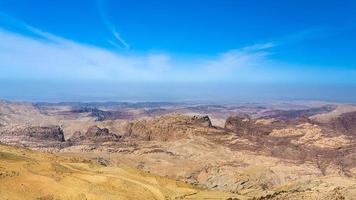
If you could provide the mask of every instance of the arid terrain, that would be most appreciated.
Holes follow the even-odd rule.
[[[134,103],[33,103],[0,101],[0,186],[0,199],[262,199],[356,199],[356,105],[335,103],[298,101],[223,105],[187,103],[150,102]]]

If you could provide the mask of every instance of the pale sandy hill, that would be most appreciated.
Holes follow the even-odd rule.
[[[70,158],[55,156],[53,155],[0,144],[0,200],[11,199],[11,200],[20,199],[33,199],[50,200],[54,199],[58,200],[63,199],[83,200],[132,199],[205,199],[209,198],[216,199],[224,199],[236,197],[242,198],[241,196],[217,191],[208,191],[196,188],[183,183],[149,174],[138,170],[123,166],[119,167],[108,167],[102,166],[92,161],[79,158]]]

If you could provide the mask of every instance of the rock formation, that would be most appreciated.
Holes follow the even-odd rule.
[[[286,122],[279,120],[271,119],[267,120],[263,118],[259,119],[252,119],[248,117],[244,117],[234,116],[235,117],[230,117],[226,119],[225,125],[225,129],[228,131],[234,132],[238,135],[251,135],[249,136],[256,135],[268,135],[273,129],[277,129],[286,127]]]
[[[145,120],[140,120],[129,123],[126,132],[125,137],[133,137],[141,139],[150,141],[151,140],[165,141],[170,140],[174,140],[178,139],[187,138],[191,135],[198,134],[202,134],[201,129],[207,129],[212,128],[211,122],[208,116],[186,116],[177,113],[173,113],[155,119]]]
[[[252,120],[250,118],[246,118],[237,116],[233,117],[228,117],[225,123],[225,129],[230,131],[234,132],[239,135],[245,135],[251,132],[253,128],[252,126],[253,124]]]
[[[331,127],[331,128],[349,135],[353,135],[356,136],[356,112],[351,112],[347,113],[344,113],[337,117],[333,119],[329,122],[329,124]]]
[[[65,141],[63,131],[59,126],[54,125],[50,126],[38,126],[18,127],[8,130],[2,131],[0,134],[0,142],[17,145],[24,146],[36,149],[49,150],[58,149],[63,147]]]
[[[105,128],[99,128],[99,127],[95,125],[90,127],[89,128],[84,134],[83,134],[79,132],[75,132],[71,138],[70,137],[69,141],[78,143],[79,142],[85,142],[83,141],[90,142],[97,142],[95,143],[102,142],[115,142],[119,141],[120,137],[121,136],[109,132],[109,129]]]

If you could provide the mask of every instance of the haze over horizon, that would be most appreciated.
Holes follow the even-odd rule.
[[[338,1],[235,1],[231,0],[219,1],[208,0],[184,1],[122,1],[100,0],[79,1],[1,0],[0,5],[0,99],[36,101],[190,101],[223,102],[272,100],[318,100],[348,102],[356,102],[356,26],[354,22],[356,18],[356,3],[350,0]]]

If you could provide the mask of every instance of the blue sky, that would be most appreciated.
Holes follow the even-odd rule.
[[[156,100],[175,99],[179,96],[182,100],[215,98],[214,93],[222,96],[227,93],[233,93],[221,99],[238,99],[243,97],[242,91],[250,91],[244,96],[264,98],[314,99],[355,101],[356,73],[356,2],[351,0],[327,1],[316,0],[312,1],[294,0],[289,1],[197,0],[147,1],[91,0],[83,1],[55,0],[51,1],[33,0],[0,0],[0,98],[39,100],[46,100],[44,93],[55,90],[64,92],[59,96],[54,95],[50,99],[60,99],[99,100],[136,100]],[[174,83],[175,96],[160,86]],[[196,85],[194,92],[188,94],[180,92],[190,88],[191,83]],[[255,89],[260,87],[269,87],[264,93]],[[297,95],[286,95],[281,89],[289,91]],[[319,88],[311,94],[310,87]],[[132,84],[136,89],[133,95]],[[101,93],[105,87],[106,93]],[[39,88],[44,92],[38,93]],[[22,89],[25,84],[27,89]]]

